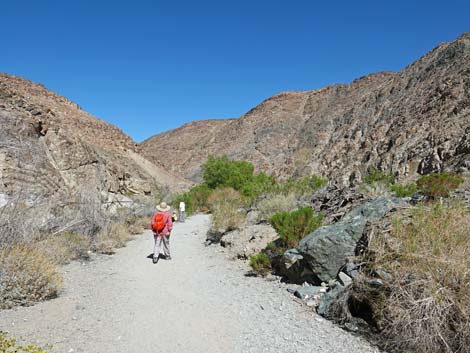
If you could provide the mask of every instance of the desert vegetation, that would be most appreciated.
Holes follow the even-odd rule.
[[[219,232],[225,232],[238,228],[244,223],[248,210],[257,210],[259,222],[268,221],[275,213],[292,211],[297,208],[298,201],[304,197],[311,194],[326,184],[328,180],[314,175],[297,179],[293,178],[281,181],[262,172],[256,174],[252,163],[245,161],[234,161],[225,156],[216,157],[211,155],[203,165],[203,183],[182,194],[176,196],[172,203],[176,209],[180,201],[184,201],[186,205],[186,212],[189,216],[195,212],[211,212],[213,219],[213,228]],[[288,217],[275,223],[280,227],[283,221],[288,221]]]
[[[40,347],[36,345],[30,344],[23,344],[19,342],[15,338],[9,337],[7,333],[0,331],[0,353],[47,353],[50,347]]]
[[[274,228],[280,236],[280,242],[282,247],[286,249],[297,247],[300,240],[307,235],[312,232],[320,226],[322,221],[322,214],[315,214],[312,208],[307,206],[308,207],[302,207],[290,212],[280,212],[275,214],[270,218],[269,222]]]
[[[80,204],[76,205],[75,218],[70,219],[64,224],[59,223],[66,218],[58,213],[57,225],[49,228],[43,226],[40,221],[44,214],[50,211],[49,205],[38,205],[16,200],[0,209],[0,227],[2,234],[0,241],[0,308],[9,308],[19,305],[30,305],[38,301],[55,297],[59,294],[63,284],[59,267],[75,260],[87,261],[93,252],[108,254],[114,253],[115,249],[123,246],[130,239],[132,234],[137,234],[143,231],[149,221],[145,210],[149,207],[141,203],[136,204],[134,208],[126,207],[120,207],[111,212],[104,210],[101,203],[91,202],[85,202],[82,195]],[[63,214],[69,211],[65,208]]]
[[[421,176],[417,181],[405,184],[398,183],[393,173],[388,173],[373,167],[369,169],[368,174],[364,177],[364,181],[362,185],[362,190],[369,195],[374,195],[386,193],[391,193],[397,197],[409,197],[419,192],[429,198],[435,199],[441,197],[448,197],[450,192],[458,188],[464,181],[462,177],[454,173],[443,172],[439,173],[433,173]]]
[[[374,314],[385,340],[385,346],[389,351],[404,352],[464,352],[468,350],[470,333],[470,281],[468,269],[470,264],[468,234],[470,227],[470,211],[466,205],[452,200],[444,203],[437,202],[420,205],[410,211],[409,218],[403,217],[395,219],[391,233],[382,233],[372,239],[369,251],[365,258],[368,265],[368,271],[382,270],[389,274],[383,291],[374,290],[364,283],[361,291],[373,308]]]

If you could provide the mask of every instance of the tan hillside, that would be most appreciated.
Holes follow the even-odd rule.
[[[0,73],[0,206],[9,201],[16,201],[24,203],[26,207],[47,203],[51,209],[78,202],[85,197],[103,201],[115,195],[148,195],[162,187],[174,190],[184,188],[187,182],[168,173],[157,163],[152,163],[136,153],[136,143],[119,129],[85,112],[71,101],[48,90],[43,86],[15,76]],[[53,219],[54,210],[45,215],[43,220]]]
[[[268,99],[238,119],[194,122],[174,130],[151,137],[140,145],[141,151],[147,158],[160,163],[173,172],[195,180],[200,179],[200,164],[211,154],[226,154],[233,158],[252,161],[258,170],[263,170],[281,177],[316,173],[346,185],[360,182],[369,167],[373,166],[396,173],[401,179],[413,178],[419,174],[448,169],[466,171],[470,169],[470,34],[466,33],[454,41],[442,44],[400,72],[382,72],[360,78],[349,84],[340,84],[313,91],[281,93]],[[164,147],[171,149],[176,157],[168,164],[155,152]]]

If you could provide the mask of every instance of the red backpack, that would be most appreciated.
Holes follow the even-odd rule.
[[[162,232],[165,227],[164,216],[164,214],[159,212],[157,212],[153,217],[151,225],[152,230],[157,233],[158,233]]]

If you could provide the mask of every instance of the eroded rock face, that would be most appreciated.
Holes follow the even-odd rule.
[[[349,186],[361,182],[370,165],[394,173],[402,180],[412,179],[421,174],[445,170],[466,171],[470,170],[470,34],[466,33],[452,42],[442,44],[400,72],[384,72],[362,77],[349,84],[340,84],[313,91],[282,93],[268,99],[239,119],[194,122],[172,131],[157,135],[143,142],[140,147],[146,157],[160,163],[171,171],[195,180],[200,180],[200,167],[209,155],[226,154],[235,159],[243,159],[253,162],[256,168],[280,177],[299,176],[317,173],[341,185]],[[160,159],[156,151],[163,147],[171,149],[176,157],[169,162]]]
[[[172,176],[161,167],[149,161],[136,153],[136,143],[116,127],[86,113],[75,104],[39,85],[18,77],[0,73],[0,193],[3,205],[8,200],[21,204],[24,209],[36,205],[42,205],[41,217],[37,216],[36,223],[43,223],[47,229],[50,219],[58,218],[67,210],[72,218],[76,204],[81,203],[86,195],[99,202],[100,198],[107,199],[106,194],[110,193],[126,195],[150,195],[157,186],[175,189],[184,184],[184,180]]]

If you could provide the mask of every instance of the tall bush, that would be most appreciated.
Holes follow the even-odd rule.
[[[202,167],[203,171],[203,179],[205,183],[209,188],[214,189],[221,187],[227,186],[239,191],[245,185],[252,181],[254,173],[254,168],[251,163],[244,161],[232,161],[226,156],[216,157],[214,156],[210,156],[206,162]]]
[[[202,166],[203,170],[203,178],[204,182],[210,189],[214,189],[224,187],[230,187],[238,191],[244,196],[253,199],[263,192],[265,192],[275,184],[275,179],[262,172],[254,175],[254,167],[252,163],[245,161],[235,161],[231,160],[226,156],[217,157],[213,156],[209,156],[207,162]]]

